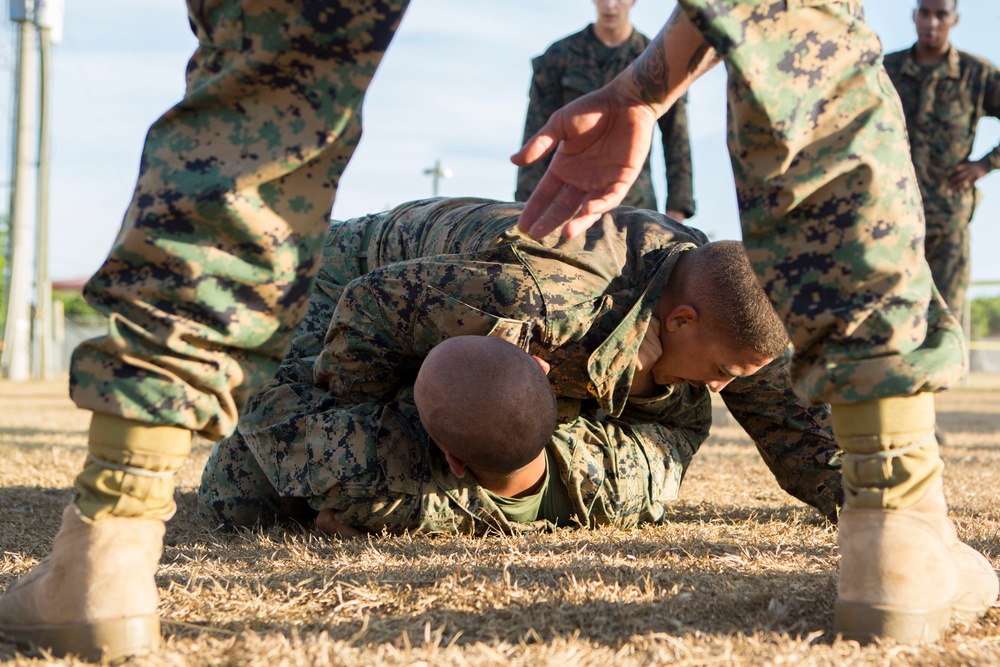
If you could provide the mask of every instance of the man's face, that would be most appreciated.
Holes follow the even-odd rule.
[[[919,0],[913,15],[913,19],[917,33],[918,44],[923,47],[939,51],[945,49],[949,42],[949,33],[958,21],[958,17],[954,0]]]
[[[652,368],[652,375],[658,385],[687,384],[705,386],[711,391],[719,392],[735,378],[753,374],[772,361],[774,357],[766,357],[754,351],[735,351],[720,341],[720,337],[706,330],[706,325],[696,317],[686,317],[682,314],[669,317],[661,326],[660,337],[663,352]]]
[[[617,30],[629,25],[629,13],[636,0],[595,0],[595,4],[597,9],[597,24],[608,30]]]

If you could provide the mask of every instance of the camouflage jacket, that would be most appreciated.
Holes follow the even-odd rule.
[[[543,54],[532,60],[533,72],[524,132],[524,142],[537,133],[555,111],[574,100],[607,84],[641,54],[650,40],[635,28],[627,41],[616,47],[605,46],[594,33],[592,24],[583,30],[553,43]],[[691,153],[685,95],[659,121],[666,166],[667,186],[667,202],[664,210],[681,210],[689,217],[695,214]],[[650,164],[648,157],[640,174],[622,204],[657,211]],[[522,202],[528,199],[548,167],[551,155],[536,163],[518,170],[515,199]]]
[[[276,378],[253,399],[238,428],[281,494],[327,496],[343,522],[379,530],[461,530],[512,529],[484,491],[468,479],[455,479],[423,431],[412,403],[412,385],[421,361],[435,344],[448,337],[468,334],[501,336],[551,363],[549,377],[560,404],[561,424],[549,447],[582,524],[629,526],[662,518],[665,502],[676,497],[684,469],[707,434],[711,418],[710,400],[704,388],[672,387],[661,397],[638,399],[628,397],[637,351],[653,309],[679,254],[707,240],[701,233],[652,212],[619,208],[574,241],[553,235],[537,242],[512,229],[521,206],[479,200],[445,199],[411,203],[386,213],[334,226],[307,320]],[[839,485],[839,457],[829,429],[827,409],[803,406],[790,391],[786,358],[754,376],[736,380],[722,393],[727,405],[752,436],[783,488],[832,517]],[[354,459],[331,461],[331,452],[349,449],[360,439],[384,463],[389,499],[361,507],[339,506],[326,470],[351,468]],[[341,289],[335,267],[357,252],[354,240],[364,234],[370,238],[363,260],[374,269]],[[338,303],[331,319],[320,312],[323,302]],[[318,334],[330,322],[323,344]]]
[[[949,185],[948,176],[959,163],[970,160],[978,122],[983,116],[1000,118],[1000,70],[987,61],[952,47],[944,61],[932,69],[923,68],[914,61],[912,48],[885,55],[884,64],[902,102],[910,143],[911,154],[923,200],[929,232],[945,232],[970,222],[975,204],[975,189],[957,190]],[[982,158],[991,169],[1000,168],[1000,144]]]

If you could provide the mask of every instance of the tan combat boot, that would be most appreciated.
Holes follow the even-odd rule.
[[[0,632],[18,641],[46,648],[58,655],[74,654],[88,660],[99,661],[103,655],[110,660],[149,652],[159,645],[158,594],[154,579],[162,549],[164,522],[160,520],[110,517],[95,522],[83,517],[72,503],[64,510],[60,530],[55,538],[51,554],[30,572],[12,585],[0,599]]]
[[[73,654],[89,660],[114,659],[151,652],[159,645],[158,593],[154,579],[163,545],[164,523],[176,510],[173,498],[175,471],[182,465],[190,449],[190,432],[180,428],[152,426],[95,413],[91,422],[88,463],[75,482],[79,498],[66,508],[50,555],[0,596],[0,632],[11,639],[48,650],[57,655]]]
[[[835,629],[847,639],[863,641],[886,637],[902,643],[937,641],[956,620],[973,621],[982,616],[998,597],[998,578],[988,559],[958,540],[953,523],[948,517],[941,479],[942,464],[934,434],[934,403],[930,393],[833,407],[834,432],[845,453],[843,475],[846,500],[839,521],[840,575],[835,616]]]

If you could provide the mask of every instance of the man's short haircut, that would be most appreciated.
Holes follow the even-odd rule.
[[[952,11],[956,11],[957,13],[957,7],[959,0],[952,0],[953,4],[953,6]],[[914,7],[915,9],[919,9],[920,5],[920,0],[915,0]]]
[[[698,312],[722,338],[723,342],[736,351],[754,351],[766,357],[778,357],[786,350],[789,340],[783,324],[759,283],[742,243],[738,241],[724,240],[709,243],[687,252],[681,288],[682,298],[695,308]]]
[[[528,353],[503,339],[481,336],[460,336],[446,340],[431,350],[420,369],[415,389],[420,395],[419,408],[423,419],[441,447],[463,461],[475,471],[511,474],[534,460],[550,440],[557,424],[556,399],[544,371]]]

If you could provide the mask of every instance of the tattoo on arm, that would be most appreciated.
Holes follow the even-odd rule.
[[[673,20],[673,16],[670,21],[652,41],[636,61],[633,75],[634,81],[639,89],[643,102],[650,105],[661,103],[666,97],[669,89],[668,83],[670,68],[665,58],[663,46],[663,36],[668,30]]]

